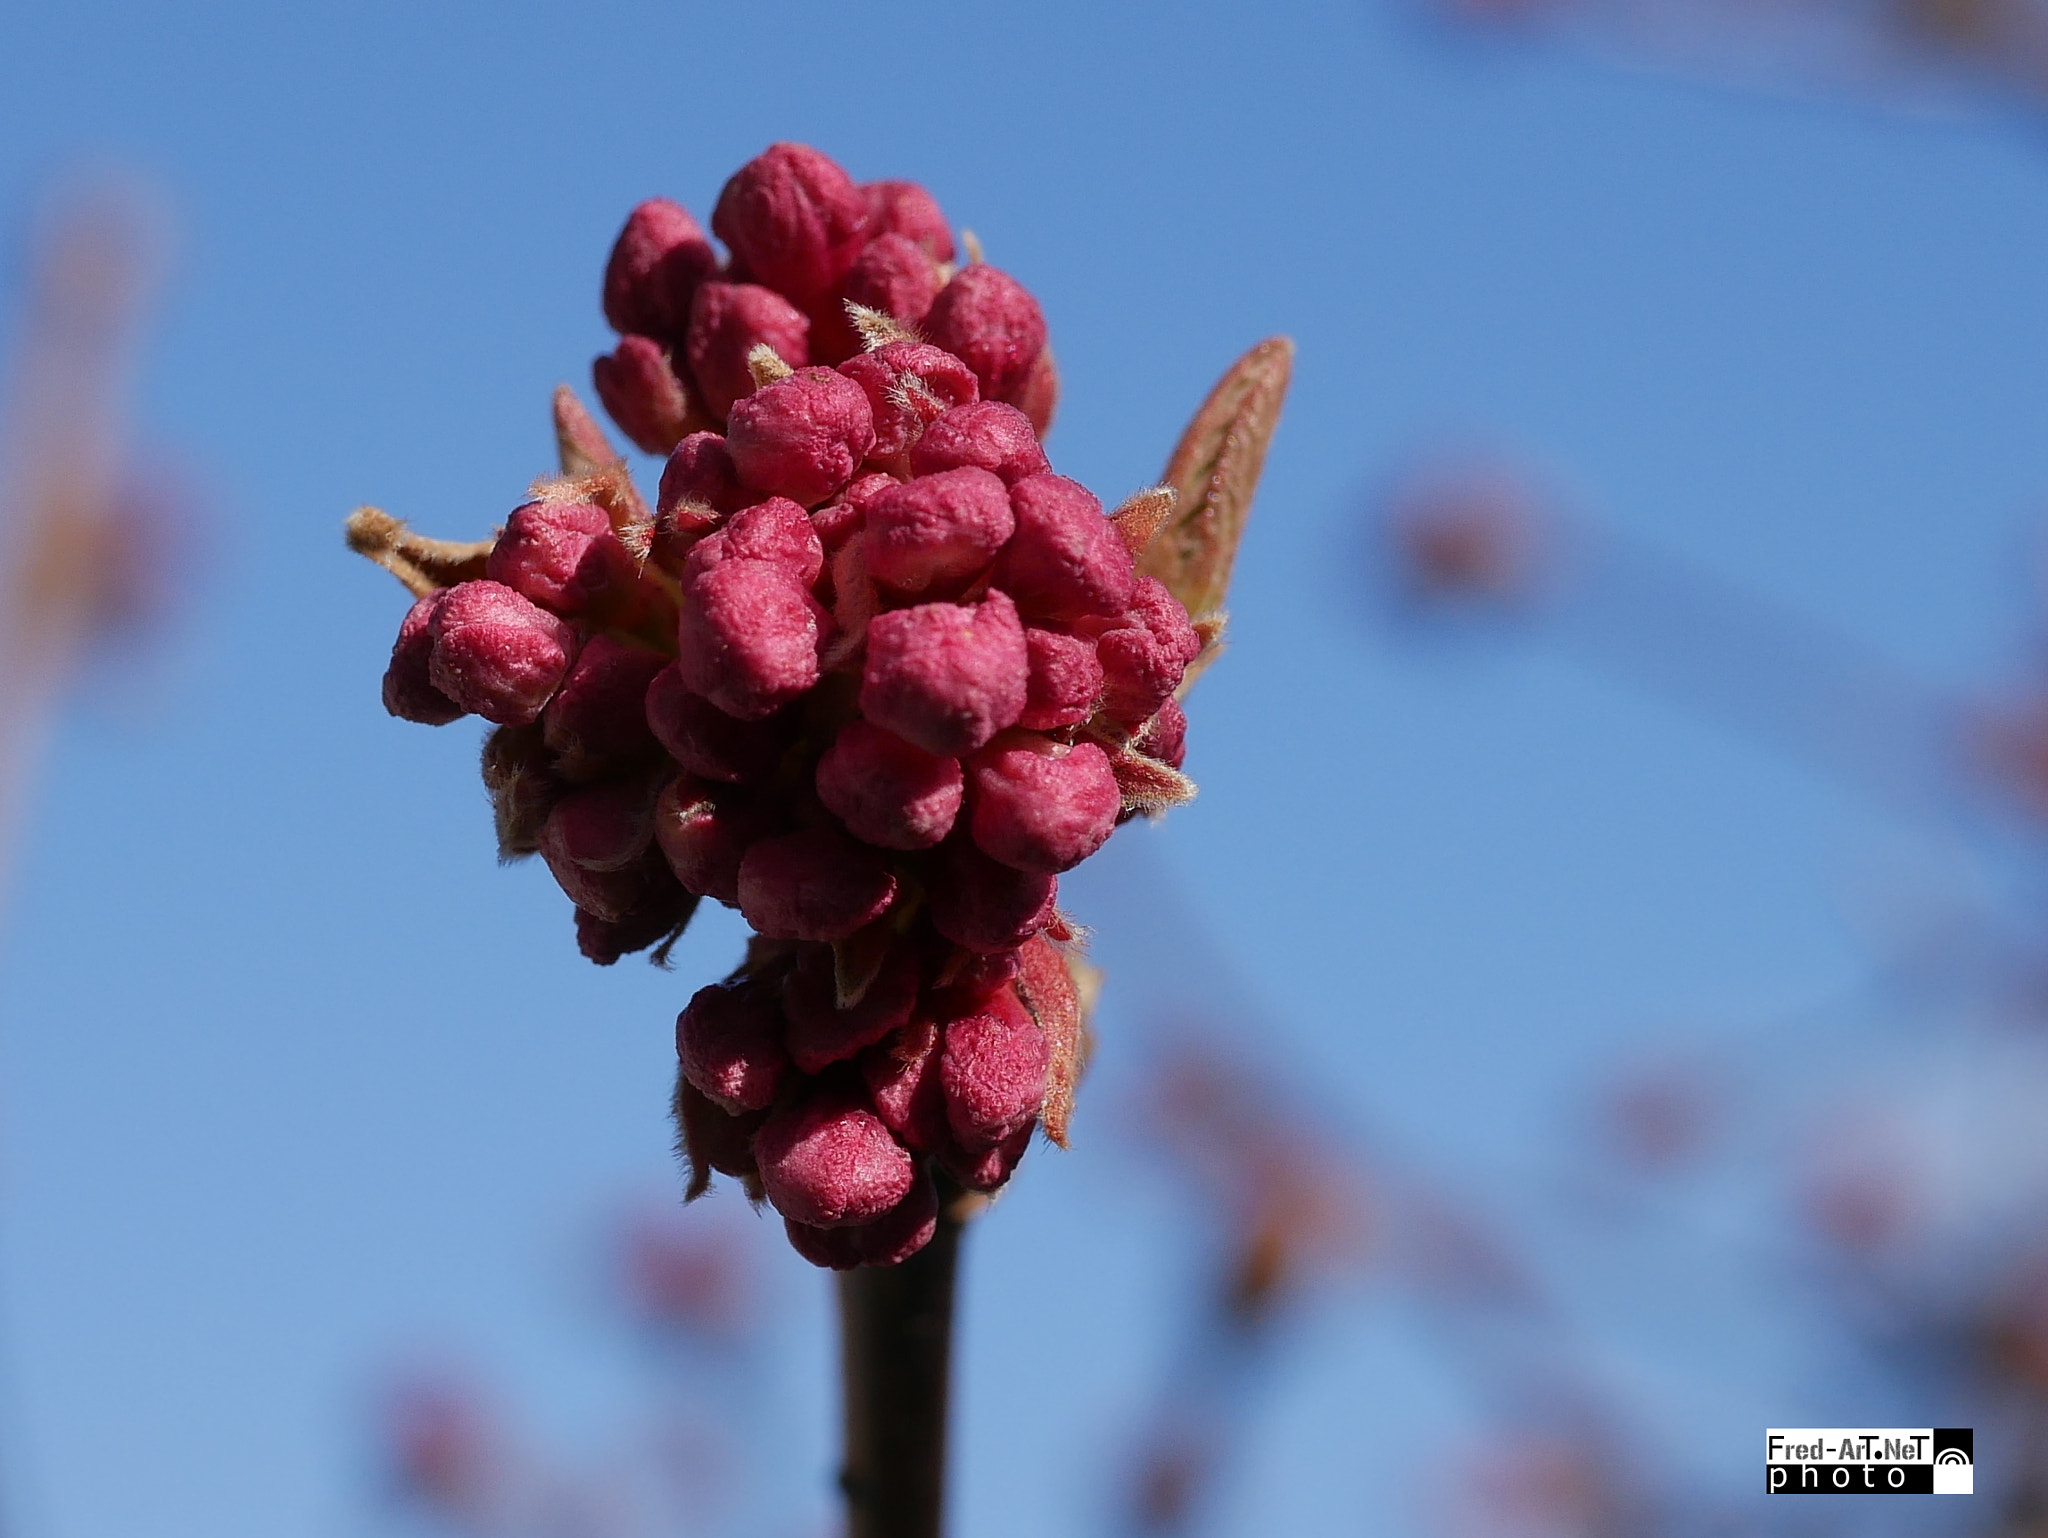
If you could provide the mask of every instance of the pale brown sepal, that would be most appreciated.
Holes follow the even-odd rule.
[[[556,388],[551,402],[558,457],[562,475],[566,477],[590,476],[605,466],[623,463],[623,457],[612,445],[598,423],[569,386],[563,384]]]
[[[607,512],[615,531],[624,537],[651,524],[651,516],[624,462],[615,460],[580,476],[541,477],[528,486],[528,498],[535,501],[582,502],[594,504]]]
[[[895,927],[886,916],[843,940],[832,942],[835,988],[835,1007],[842,1012],[857,1007],[879,975],[895,936]]]
[[[1124,545],[1134,559],[1139,558],[1171,517],[1177,501],[1177,494],[1172,486],[1160,485],[1136,492],[1119,505],[1110,516]]]
[[[1139,559],[1140,571],[1163,582],[1193,617],[1204,618],[1220,610],[1226,598],[1236,551],[1245,527],[1268,446],[1279,417],[1291,373],[1293,343],[1280,336],[1261,342],[1231,366],[1199,409],[1171,457],[1163,479],[1179,493],[1176,512]]]
[[[907,326],[886,313],[845,299],[843,306],[852,324],[861,337],[864,350],[870,352],[892,343],[921,341],[922,337],[915,329]]]
[[[1081,999],[1064,953],[1044,936],[1034,936],[1018,950],[1018,993],[1048,1039],[1049,1056],[1046,1094],[1040,1120],[1048,1139],[1063,1149],[1068,1147],[1071,1115],[1078,1083],[1085,1066],[1086,1049]]]
[[[764,342],[755,344],[749,351],[746,358],[747,367],[757,389],[791,376],[794,370],[775,350],[772,346]]]
[[[983,263],[985,259],[982,244],[975,232],[970,229],[963,228],[960,233],[960,244],[966,256],[966,265],[978,265]]]
[[[1216,611],[1193,622],[1193,627],[1202,645],[1202,649],[1184,671],[1182,679],[1175,691],[1176,700],[1184,700],[1195,681],[1218,659],[1227,648],[1225,639],[1228,615],[1221,611]]]
[[[1154,818],[1193,800],[1197,792],[1195,783],[1185,774],[1128,746],[1111,756],[1111,767],[1121,793],[1123,810]]]
[[[368,505],[351,514],[344,525],[348,547],[391,572],[417,598],[464,581],[481,579],[494,541],[456,542],[431,539],[412,533],[402,521]]]

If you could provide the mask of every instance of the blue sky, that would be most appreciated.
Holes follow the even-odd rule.
[[[423,1343],[482,1362],[544,1431],[571,1446],[600,1443],[629,1377],[574,1277],[593,1212],[671,1181],[663,1114],[674,1010],[739,944],[724,915],[692,932],[673,973],[584,965],[544,871],[494,865],[470,722],[436,732],[387,719],[376,686],[403,595],[340,547],[339,519],[366,501],[454,538],[482,534],[548,464],[547,393],[605,344],[596,276],[624,211],[656,193],[706,213],[725,175],[775,138],[816,143],[863,177],[916,177],[1044,302],[1067,383],[1052,458],[1111,499],[1150,481],[1214,375],[1262,335],[1293,335],[1299,370],[1233,596],[1235,648],[1192,699],[1199,802],[1071,882],[1111,973],[1101,1077],[1071,1155],[1039,1154],[974,1245],[965,1341],[959,1531],[993,1537],[1095,1526],[1113,1441],[1144,1401],[1170,1330],[1185,1240],[1114,1121],[1145,1018],[1187,993],[1240,1000],[1225,1022],[1350,1126],[1489,1199],[1506,1199],[1612,1053],[1665,1032],[1739,1030],[1852,989],[1871,953],[1847,914],[1858,871],[1915,834],[1802,767],[1537,649],[1440,657],[1402,643],[1373,615],[1366,532],[1373,501],[1419,448],[1477,440],[1525,456],[1588,511],[1844,629],[1938,680],[1988,679],[2025,645],[2032,532],[2048,485],[2048,167],[2036,127],[1992,112],[1933,116],[1726,91],[1549,50],[1472,47],[1389,5],[875,6],[0,4],[0,220],[13,233],[66,167],[112,161],[152,178],[177,210],[178,259],[143,391],[148,427],[196,466],[215,514],[204,580],[165,678],[142,704],[69,715],[45,771],[0,968],[0,1496],[35,1538],[375,1532],[364,1409],[382,1366]],[[1372,1300],[1326,1320],[1273,1385],[1230,1505],[1239,1531],[1404,1533],[1417,1521],[1419,1469],[1470,1419],[1458,1386],[1390,1303]],[[826,1289],[793,1259],[779,1272],[790,1519],[825,1510]],[[1793,1387],[1723,1366],[1693,1384],[1727,1443],[1705,1466],[1747,1481],[1762,1426],[1829,1423]],[[1205,936],[1175,953],[1137,911],[1164,884]]]

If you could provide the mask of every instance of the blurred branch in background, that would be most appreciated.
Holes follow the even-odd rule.
[[[55,703],[96,647],[136,641],[163,608],[176,577],[170,568],[179,504],[170,482],[137,463],[131,448],[131,401],[158,263],[157,227],[137,193],[103,187],[69,190],[52,199],[31,243],[0,394],[0,874],[11,869],[30,785]]]
[[[1980,103],[2037,110],[2048,104],[2048,5],[2039,0],[1430,0],[1437,18],[1469,31],[1523,41],[1552,37],[1599,53],[1778,92],[1838,91],[1925,108]]]

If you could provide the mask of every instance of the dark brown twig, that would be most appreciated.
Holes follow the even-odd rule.
[[[965,1215],[958,1200],[943,1204],[935,1235],[928,1245],[902,1264],[849,1271],[839,1277],[845,1404],[845,1449],[841,1483],[847,1502],[849,1538],[938,1538],[943,1529],[949,1376],[956,1266]]]

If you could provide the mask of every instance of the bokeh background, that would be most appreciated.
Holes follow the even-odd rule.
[[[1970,701],[2026,703],[2041,642],[2039,532],[2048,492],[2048,160],[2030,60],[1992,7],[1661,11],[1652,5],[1441,12],[1391,1],[1113,6],[0,3],[0,357],[21,350],[34,229],[77,186],[142,185],[163,273],[136,400],[142,453],[181,509],[147,563],[174,596],[153,644],[112,653],[68,693],[31,785],[0,947],[0,1529],[37,1538],[479,1532],[828,1532],[835,1437],[829,1288],[729,1191],[679,1217],[665,1114],[675,1010],[738,953],[737,918],[707,912],[663,971],[584,964],[544,869],[496,867],[471,721],[433,733],[385,717],[377,684],[404,594],[341,547],[340,518],[368,501],[448,538],[479,538],[551,464],[547,395],[607,344],[596,280],[623,213],[652,194],[707,212],[725,175],[776,138],[817,144],[862,178],[915,177],[1042,299],[1065,376],[1053,460],[1112,500],[1149,482],[1215,375],[1263,335],[1292,335],[1299,367],[1232,595],[1234,648],[1191,698],[1196,805],[1119,838],[1067,887],[1109,978],[1072,1154],[1041,1149],[970,1242],[959,1368],[954,1521],[976,1537],[1127,1529],[1162,1403],[1214,1414],[1183,1526],[1222,1533],[2025,1532],[2045,1324],[2026,1267],[2041,1233],[2040,899],[2026,798],[1969,769]],[[1765,1426],[1975,1424],[1978,1498],[1782,1513],[1761,1496]],[[1229,1207],[1224,1101],[1356,1220],[1254,1329],[1214,1321],[1216,1277],[1265,1176]],[[1605,552],[1445,618],[1387,524],[1473,483],[1500,499],[1536,548]],[[651,1306],[620,1257],[650,1232],[737,1266],[732,1319]],[[499,1485],[464,1509],[437,1456]],[[1199,1059],[1211,1099],[1159,1097]]]

